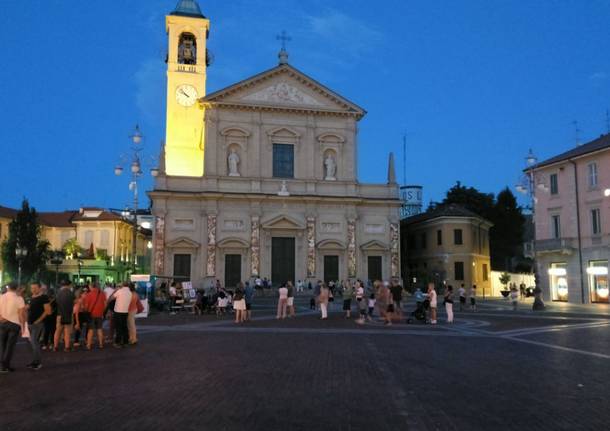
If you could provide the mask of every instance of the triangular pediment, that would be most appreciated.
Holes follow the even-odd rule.
[[[287,229],[291,230],[298,229],[305,229],[305,226],[298,221],[289,216],[281,215],[262,223],[262,227],[266,229]]]
[[[199,248],[200,244],[197,242],[190,239],[186,237],[180,237],[171,241],[166,244],[166,247],[171,248]]]
[[[365,243],[361,245],[361,249],[363,250],[372,251],[386,251],[390,248],[389,247],[383,243],[377,240],[372,240],[370,241]]]
[[[319,83],[288,64],[284,64],[210,94],[201,100],[205,103],[223,105],[249,106],[265,108],[274,108],[278,109],[295,108],[313,111],[323,111],[349,114],[361,117],[366,113],[362,108]]]

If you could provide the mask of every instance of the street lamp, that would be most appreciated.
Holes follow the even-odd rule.
[[[81,272],[83,264],[83,260],[80,258],[80,254],[79,253],[77,262],[78,270],[78,276],[77,285],[80,286],[81,284]]]
[[[535,224],[535,207],[537,200],[535,195],[537,186],[541,190],[545,189],[543,181],[536,185],[536,177],[534,173],[534,168],[538,161],[537,157],[536,157],[530,148],[527,155],[525,158],[526,163],[525,172],[521,177],[519,182],[515,187],[518,192],[528,196],[530,200],[529,208],[531,212],[532,219],[532,223]],[[535,226],[533,230],[534,234],[534,237],[532,241],[532,268],[535,274],[538,272],[536,266],[536,253]]]
[[[59,266],[63,263],[62,254],[61,252],[58,251],[54,252],[53,257],[50,262],[51,262],[51,264],[55,265],[56,272],[55,283],[55,287],[57,290],[58,284],[58,274]]]
[[[134,133],[129,136],[133,145],[132,147],[131,162],[129,168],[131,175],[131,180],[129,184],[129,190],[133,192],[133,209],[126,208],[122,213],[123,218],[128,218],[131,214],[132,218],[131,222],[133,226],[132,230],[131,259],[132,272],[136,272],[137,258],[137,223],[138,201],[138,180],[143,174],[140,154],[143,149],[140,145],[143,139],[143,136],[138,125],[136,125]],[[123,173],[123,168],[120,164],[114,167],[114,174],[119,176]],[[154,167],[149,171],[154,178],[160,173],[158,167]]]
[[[25,247],[23,247],[19,244],[18,243],[15,252],[16,258],[18,262],[18,285],[21,286],[22,268],[22,261],[27,257],[28,251]]]

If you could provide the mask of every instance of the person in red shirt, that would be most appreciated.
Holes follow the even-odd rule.
[[[90,322],[87,334],[87,342],[86,346],[88,350],[91,350],[92,346],[94,331],[97,331],[97,339],[100,350],[103,348],[104,339],[103,332],[103,319],[106,306],[106,297],[97,284],[94,284],[90,291],[86,296],[84,303],[84,307],[90,314]]]

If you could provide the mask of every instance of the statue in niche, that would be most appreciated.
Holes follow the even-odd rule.
[[[334,158],[331,153],[328,153],[326,159],[324,160],[325,170],[325,180],[336,180],[336,162]]]
[[[229,176],[240,176],[240,174],[238,170],[238,164],[240,163],[240,159],[235,148],[233,148],[229,154],[228,158],[228,162]]]
[[[178,51],[178,63],[181,64],[196,65],[196,42],[194,36],[189,34],[183,34],[180,39]]]

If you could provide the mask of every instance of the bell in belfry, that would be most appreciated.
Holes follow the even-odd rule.
[[[179,48],[178,59],[178,63],[183,64],[196,64],[196,47],[194,39],[190,37],[184,37],[181,42]]]

